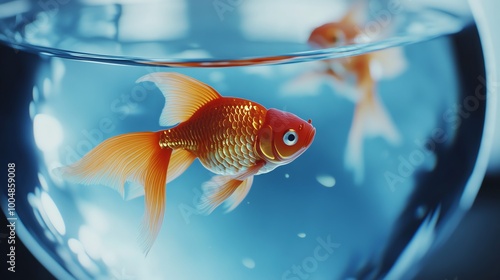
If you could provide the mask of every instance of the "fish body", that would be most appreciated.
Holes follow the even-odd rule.
[[[392,77],[402,72],[406,66],[405,61],[398,48],[335,59],[322,60],[324,67],[314,73],[304,75],[301,81],[317,81],[321,79],[328,79],[334,81],[335,87],[341,91],[347,91],[350,99],[354,100],[356,104],[354,115],[348,137],[344,161],[346,168],[354,172],[355,182],[360,183],[364,176],[363,151],[363,139],[368,136],[381,136],[391,143],[397,145],[400,141],[400,135],[386,109],[380,100],[376,91],[377,80],[383,77]],[[363,4],[355,4],[345,16],[339,21],[324,24],[314,29],[309,36],[308,42],[312,46],[320,48],[330,48],[354,43],[363,35],[362,30],[357,24],[365,8]],[[354,91],[349,89],[353,87]]]
[[[237,98],[221,98],[207,104],[201,108],[187,121],[171,129],[162,131],[160,146],[175,149],[183,149],[189,151],[199,159],[203,166],[215,174],[224,175],[235,175],[240,171],[256,164],[261,159],[255,151],[254,147],[256,136],[265,119],[267,110],[261,105],[251,101]]]
[[[203,185],[204,192],[198,209],[208,214],[224,202],[229,212],[240,204],[250,190],[254,175],[266,173],[297,158],[310,146],[314,138],[315,130],[310,121],[304,121],[293,114],[275,109],[267,109],[263,106],[250,100],[222,96],[210,86],[187,76],[175,73],[153,73],[141,77],[137,82],[154,82],[167,100],[160,118],[160,125],[171,128],[155,132],[142,132],[123,134],[105,140],[76,163],[57,169],[63,178],[75,183],[91,185],[105,185],[115,189],[127,198],[131,198],[144,195],[146,209],[141,236],[145,253],[149,251],[161,227],[165,206],[166,184],[180,176],[197,158],[204,167],[217,175]]]

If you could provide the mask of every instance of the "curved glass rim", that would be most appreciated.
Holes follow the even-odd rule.
[[[356,41],[329,47],[316,48],[309,45],[307,49],[292,50],[276,53],[271,52],[260,55],[247,54],[243,53],[235,57],[218,57],[214,58],[200,57],[177,57],[172,54],[145,57],[141,54],[131,55],[109,52],[96,52],[66,48],[59,48],[55,46],[39,44],[26,40],[21,34],[15,34],[11,28],[3,26],[0,30],[0,42],[14,48],[32,53],[76,60],[84,60],[104,63],[128,65],[151,65],[163,67],[225,67],[259,65],[271,65],[304,62],[315,60],[332,59],[363,54],[393,47],[403,46],[459,32],[467,25],[473,22],[473,18],[436,6],[423,5],[418,11],[412,10],[405,12],[411,18],[425,12],[423,17],[416,16],[417,21],[431,23],[431,27],[424,30],[420,27],[406,30],[393,30],[391,35],[387,34],[382,37],[365,34],[368,38],[357,38]],[[21,13],[28,11],[31,7],[17,7]],[[3,18],[12,17],[13,13],[0,17],[0,25]],[[247,41],[250,43],[265,44],[266,42]],[[447,22],[443,24],[440,20],[445,18]],[[308,42],[301,42],[305,46]],[[433,15],[428,19],[427,15]],[[124,46],[129,43],[123,43]]]
[[[398,36],[366,43],[360,43],[344,45],[335,47],[287,53],[281,55],[265,56],[252,56],[233,59],[215,59],[197,58],[193,59],[179,58],[144,58],[133,56],[123,56],[88,53],[35,45],[23,42],[16,42],[0,34],[0,41],[13,48],[33,53],[76,60],[82,60],[114,64],[118,64],[136,66],[144,65],[166,67],[228,67],[243,66],[284,64],[304,62],[315,60],[332,59],[358,55],[381,50],[393,47],[403,46],[423,41],[458,32],[464,27],[458,23],[453,29],[439,30],[433,33],[428,33],[417,36],[414,35]]]

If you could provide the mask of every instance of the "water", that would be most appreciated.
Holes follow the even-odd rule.
[[[483,95],[465,92],[459,79],[450,36],[427,40],[440,34],[458,31],[463,23],[447,14],[418,13],[409,9],[405,15],[415,15],[414,21],[406,22],[393,13],[397,28],[388,35],[383,34],[372,40],[325,50],[313,50],[304,42],[312,28],[328,20],[300,18],[304,21],[291,27],[299,35],[268,36],[277,30],[271,24],[267,36],[246,14],[258,13],[264,23],[282,3],[275,1],[265,7],[242,2],[222,13],[211,5],[211,14],[187,1],[175,1],[167,8],[160,5],[157,9],[171,14],[150,15],[162,24],[176,23],[178,27],[154,29],[159,23],[142,18],[130,24],[140,14],[156,10],[139,4],[86,6],[84,2],[55,2],[52,14],[33,13],[25,2],[15,2],[28,12],[14,17],[4,17],[2,39],[6,44],[20,49],[19,58],[35,52],[37,61],[26,71],[29,99],[21,110],[30,117],[13,119],[17,133],[29,140],[20,143],[13,137],[7,138],[10,144],[27,150],[24,158],[14,150],[5,149],[6,161],[15,162],[20,174],[26,176],[16,188],[16,206],[19,236],[56,276],[89,279],[319,279],[399,277],[413,273],[407,263],[416,264],[432,243],[440,238],[471,203],[478,183],[473,174],[485,119]],[[220,208],[207,217],[196,211],[196,203],[201,194],[201,185],[213,175],[197,161],[180,177],[168,184],[166,212],[160,234],[146,258],[136,239],[144,210],[143,197],[125,201],[114,191],[106,187],[71,184],[54,174],[54,168],[74,162],[104,140],[122,133],[163,130],[158,121],[165,101],[161,93],[152,83],[134,83],[141,76],[158,71],[183,73],[211,85],[222,95],[244,98],[312,120],[317,132],[314,142],[298,159],[267,174],[256,176],[250,193],[239,207],[226,215]],[[363,142],[363,176],[360,181],[345,164],[344,158],[356,103],[344,91],[325,82],[300,87],[293,83],[302,75],[316,71],[324,59],[403,45],[400,49],[406,62],[404,71],[376,83],[377,93],[401,137],[400,143],[392,143],[383,137],[366,137]],[[419,29],[420,18],[433,18],[442,29]],[[340,5],[338,16],[345,12],[345,3],[318,1],[325,5]],[[5,29],[17,20],[24,27],[9,33]],[[290,6],[290,12],[312,7],[298,4]],[[2,191],[2,208],[6,210],[6,191]],[[203,34],[203,22],[217,25],[208,29]],[[75,19],[68,13],[76,10],[82,13]]]

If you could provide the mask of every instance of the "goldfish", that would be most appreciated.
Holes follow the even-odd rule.
[[[208,170],[216,175],[203,184],[203,194],[199,203],[199,209],[205,213],[210,213],[224,202],[229,212],[234,209],[244,200],[252,185],[254,176],[270,172],[279,166],[290,163],[298,157],[312,144],[316,131],[311,120],[306,121],[291,113],[272,108],[268,109],[253,101],[232,97],[223,97],[212,87],[191,77],[177,73],[156,72],[140,77],[137,82],[153,82],[165,96],[165,104],[159,120],[160,125],[169,128],[154,132],[136,132],[119,135],[105,140],[75,163],[58,169],[61,176],[71,182],[87,185],[106,185],[116,190],[123,196],[136,197],[144,194],[145,213],[140,237],[146,254],[152,246],[162,225],[166,201],[166,185],[178,177],[197,159]],[[130,189],[124,188],[127,182]]]
[[[377,80],[383,78],[391,78],[401,73],[406,68],[406,63],[399,47],[385,50],[348,57],[319,61],[322,65],[319,69],[305,74],[299,78],[300,82],[309,81],[317,84],[319,80],[326,79],[332,81],[335,89],[355,102],[355,110],[347,141],[347,145],[344,156],[344,164],[347,169],[353,171],[355,182],[360,183],[364,178],[363,141],[366,136],[380,136],[386,139],[389,143],[398,144],[401,137],[386,109],[379,98],[376,90]],[[364,11],[364,4],[357,3],[346,14],[343,18],[338,21],[330,22],[314,28],[307,41],[311,46],[324,49],[356,43],[361,38],[366,37],[358,23]]]

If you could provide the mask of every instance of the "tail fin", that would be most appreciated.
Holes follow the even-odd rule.
[[[120,135],[106,140],[73,165],[57,169],[63,178],[71,182],[88,185],[106,185],[116,190],[124,196],[124,185],[127,180],[135,185],[140,185],[144,186],[146,212],[144,217],[142,231],[140,237],[143,241],[145,253],[149,251],[160,229],[164,215],[167,175],[172,149],[166,148],[162,149],[159,144],[161,134],[156,132],[140,132]],[[170,166],[174,174],[177,167],[184,171],[187,166],[179,166]]]
[[[347,146],[344,158],[344,163],[346,168],[354,172],[355,182],[359,184],[363,181],[364,173],[363,144],[364,137],[372,136],[380,136],[384,138],[392,144],[399,144],[400,140],[400,136],[398,131],[387,113],[385,108],[382,104],[373,90],[368,90],[363,96],[356,106],[352,123],[348,138]]]

